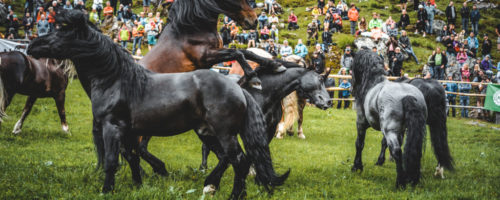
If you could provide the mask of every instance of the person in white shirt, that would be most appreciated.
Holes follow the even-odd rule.
[[[280,56],[281,54],[282,58],[284,58],[288,56],[293,54],[293,51],[292,47],[288,45],[288,41],[286,40],[284,40],[283,45],[280,50]]]

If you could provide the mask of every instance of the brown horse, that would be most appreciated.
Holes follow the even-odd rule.
[[[223,48],[221,38],[217,30],[218,16],[223,13],[233,19],[245,29],[255,28],[258,22],[256,14],[245,0],[180,0],[174,2],[170,9],[167,24],[160,36],[158,42],[154,47],[139,63],[152,71],[160,73],[186,72],[198,69],[207,69],[218,63],[226,61],[237,60],[242,67],[249,80],[250,84],[260,88],[260,82],[251,68],[244,59],[255,61],[263,66],[269,66],[274,67],[275,71],[282,71],[286,69],[278,63],[268,59],[262,58],[246,50],[227,49]]]
[[[5,111],[16,93],[27,95],[28,97],[21,117],[13,129],[14,134],[20,133],[23,123],[30,111],[37,98],[43,98],[50,97],[54,98],[58,111],[63,131],[68,132],[69,129],[66,121],[64,105],[65,99],[65,91],[68,84],[68,79],[74,73],[72,65],[69,62],[43,58],[39,59],[35,59],[17,51],[0,53],[0,119],[5,116]]]

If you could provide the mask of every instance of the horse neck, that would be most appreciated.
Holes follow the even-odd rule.
[[[149,71],[135,63],[133,59],[126,50],[114,43],[108,38],[102,35],[95,34],[94,38],[97,38],[91,42],[97,42],[99,46],[96,48],[92,48],[93,52],[89,50],[81,53],[83,55],[89,55],[70,59],[74,64],[78,74],[81,79],[85,80],[86,84],[90,84],[83,87],[90,91],[90,87],[101,90],[107,90],[116,83],[120,82],[121,91],[127,95],[140,96],[144,90],[145,84],[149,78]]]
[[[356,103],[360,105],[364,104],[364,101],[365,97],[369,90],[376,86],[378,84],[385,81],[386,80],[385,76],[381,75],[373,75],[369,73],[363,73],[360,78],[356,77],[355,79],[352,86],[353,88],[353,92],[354,96],[357,100]]]

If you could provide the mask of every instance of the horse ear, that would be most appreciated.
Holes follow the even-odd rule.
[[[329,68],[327,68],[326,72],[323,76],[322,74],[323,80],[324,82],[325,80],[325,83],[328,78],[328,76],[329,76],[332,69],[330,66]]]

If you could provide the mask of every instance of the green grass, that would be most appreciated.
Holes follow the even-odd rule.
[[[366,170],[360,174],[350,172],[355,152],[354,143],[356,138],[355,119],[355,112],[351,110],[334,110],[322,111],[308,106],[305,112],[305,120],[304,129],[307,139],[302,141],[296,137],[288,137],[283,140],[274,140],[270,145],[275,166],[278,172],[282,173],[291,168],[291,174],[284,186],[276,188],[273,195],[267,194],[263,188],[254,184],[252,176],[247,179],[247,186],[248,199],[496,199],[500,198],[500,133],[490,128],[491,124],[486,127],[471,126],[466,124],[469,120],[450,118],[448,123],[450,147],[456,162],[456,172],[445,172],[446,179],[442,180],[432,176],[436,162],[431,149],[430,141],[427,141],[426,148],[422,161],[422,183],[415,187],[404,190],[395,190],[395,164],[389,161],[382,167],[374,166],[380,146],[381,133],[370,129],[367,134],[363,158]],[[91,135],[91,113],[90,102],[76,79],[68,87],[66,104],[68,120],[72,135],[68,136],[61,131],[54,103],[51,99],[39,99],[25,123],[22,134],[15,136],[10,133],[16,121],[20,116],[26,97],[17,94],[7,112],[9,116],[2,125],[0,139],[0,199],[200,199],[202,195],[203,182],[209,173],[197,170],[201,159],[201,144],[193,132],[166,138],[155,138],[151,141],[150,150],[166,163],[170,175],[166,177],[156,176],[145,162],[141,163],[147,174],[143,177],[144,183],[139,189],[132,184],[130,168],[123,164],[117,174],[115,194],[100,195],[104,174],[95,170],[96,160]],[[232,187],[233,171],[229,168],[222,180],[220,191],[213,198],[205,197],[205,199],[228,199]],[[209,160],[210,170],[216,165],[216,157],[211,153]]]

